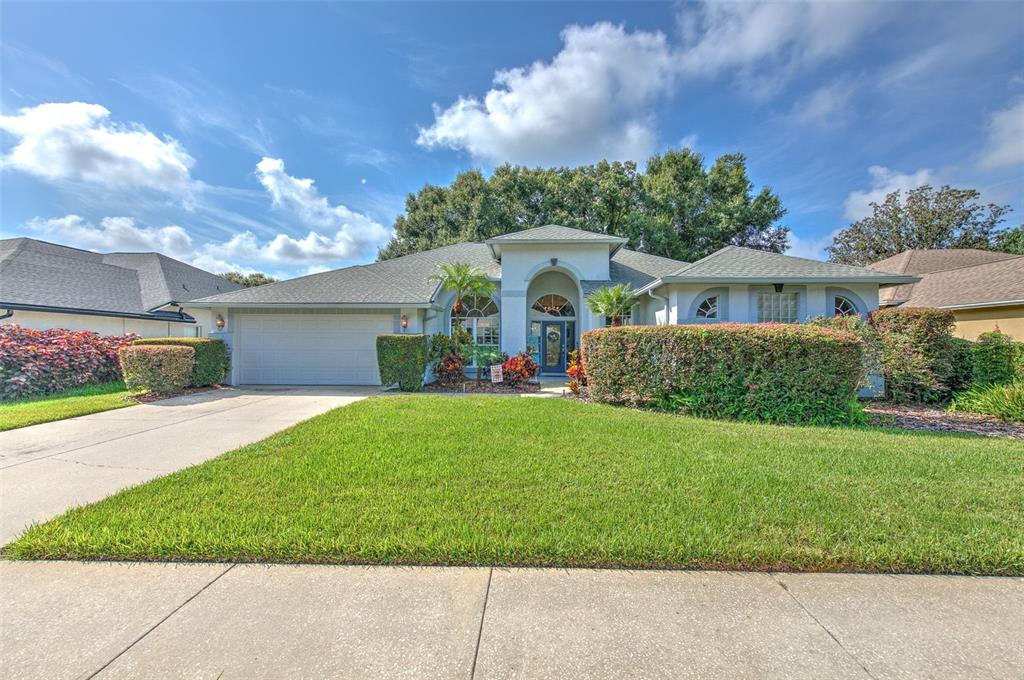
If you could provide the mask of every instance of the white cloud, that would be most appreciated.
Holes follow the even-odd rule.
[[[190,168],[194,161],[176,141],[169,137],[160,138],[139,124],[122,124],[109,122],[110,112],[102,105],[79,102],[49,103],[21,109],[14,115],[0,117],[0,128],[17,138],[17,143],[3,156],[3,165],[51,180],[70,180],[91,182],[110,187],[144,187],[171,192],[186,192],[190,183]]]
[[[831,244],[834,237],[839,231],[836,230],[826,236],[819,237],[803,238],[792,232],[790,234],[789,243],[786,253],[788,255],[818,260],[822,260],[826,259],[824,251],[825,247]]]
[[[328,262],[354,259],[371,254],[391,237],[391,231],[366,215],[351,210],[343,205],[332,205],[316,188],[312,179],[302,179],[287,175],[282,159],[264,158],[257,164],[257,177],[272,197],[274,205],[296,216],[303,224],[311,229],[304,238],[298,239],[280,233],[265,247],[266,255],[279,261],[298,262]]]
[[[685,149],[696,150],[696,146],[699,139],[699,134],[693,133],[683,137],[679,142],[679,148]]]
[[[987,142],[981,156],[979,164],[981,168],[987,169],[1024,164],[1024,97],[1009,107],[994,113],[989,121]]]
[[[854,91],[854,85],[846,81],[838,81],[815,90],[797,101],[794,106],[790,116],[793,121],[802,124],[809,124],[824,127],[832,127],[842,124],[850,112],[850,104]]]
[[[871,215],[871,211],[870,203],[882,203],[888,194],[898,190],[905,192],[925,184],[933,184],[938,180],[931,169],[921,169],[912,173],[902,173],[883,166],[871,166],[868,170],[871,177],[871,189],[851,192],[846,199],[844,206],[844,213],[846,218],[855,221]]]
[[[747,91],[755,96],[771,94],[795,73],[808,66],[842,53],[879,20],[887,9],[882,3],[800,3],[754,2],[734,3],[708,2],[680,13],[679,22],[683,40],[679,67],[684,73],[695,76],[712,76],[731,69],[736,70]]]
[[[673,55],[662,32],[627,32],[622,26],[602,22],[588,27],[570,26],[562,31],[563,48],[551,62],[536,62],[528,67],[499,71],[484,98],[463,97],[445,110],[435,107],[434,125],[420,129],[418,143],[428,148],[443,147],[465,150],[475,157],[495,163],[510,162],[530,165],[590,162],[601,158],[643,160],[654,149],[655,135],[650,108],[654,101],[672,88],[674,77]]]

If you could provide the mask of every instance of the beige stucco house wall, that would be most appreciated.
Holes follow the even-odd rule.
[[[974,340],[982,333],[997,330],[1012,336],[1016,341],[1024,342],[1024,304],[1012,305],[953,310],[956,321],[955,335],[967,339]]]

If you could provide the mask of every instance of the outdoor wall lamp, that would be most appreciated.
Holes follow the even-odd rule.
[[[215,324],[218,330],[223,330],[226,323],[224,317],[218,313],[215,320]]]
[[[558,265],[558,258],[551,258],[550,261],[552,267],[554,267]]]
[[[784,284],[780,283],[774,283],[773,286],[776,293],[781,293],[783,292]]]
[[[409,320],[407,316],[403,314],[400,318],[400,326],[403,331],[407,330],[409,324]]]

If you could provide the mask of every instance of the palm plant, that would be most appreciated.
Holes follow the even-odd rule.
[[[494,283],[488,278],[486,273],[480,269],[467,263],[453,262],[438,265],[439,271],[431,276],[430,280],[438,282],[444,288],[454,292],[455,298],[452,308],[452,318],[456,320],[456,324],[461,328],[461,321],[459,317],[464,308],[463,300],[468,297],[493,297],[495,290]]]
[[[637,296],[629,284],[622,283],[612,286],[608,286],[596,289],[586,296],[586,304],[593,313],[609,318],[612,326],[621,326],[624,318],[637,302]]]

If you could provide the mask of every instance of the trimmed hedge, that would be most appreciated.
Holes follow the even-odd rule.
[[[973,346],[974,372],[974,383],[979,386],[998,385],[1009,383],[1014,380],[1016,371],[1015,363],[1017,350],[1011,337],[998,331],[981,333]]]
[[[963,338],[953,337],[952,373],[949,383],[949,390],[954,393],[970,388],[974,380],[974,342]]]
[[[948,310],[928,308],[901,308],[882,309],[872,312],[870,319],[880,338],[880,361],[886,383],[886,396],[895,401],[939,402],[945,400],[952,392],[955,379],[954,360],[957,352],[952,333],[955,323],[954,314]]]
[[[199,387],[223,383],[229,368],[229,354],[225,343],[222,339],[179,337],[167,337],[165,338],[148,338],[135,341],[134,345],[168,345],[192,347],[195,353],[193,370],[190,385],[195,387]]]
[[[195,352],[192,347],[168,345],[161,346],[133,345],[121,348],[119,353],[124,381],[129,389],[143,389],[158,394],[169,394],[189,386],[193,371]]]
[[[109,382],[120,378],[119,349],[132,343],[138,336],[134,334],[119,336],[101,336],[92,332],[61,329],[39,330],[25,328],[17,324],[1,324],[0,329],[0,400],[10,400],[59,392],[73,387]]]
[[[424,374],[427,366],[428,354],[428,337],[422,334],[387,334],[377,336],[376,342],[378,366],[382,385],[389,386],[397,383],[400,390],[414,392],[422,390]]]
[[[695,415],[787,423],[844,424],[857,421],[856,393],[863,369],[864,342],[851,333],[813,326],[784,324],[727,324],[608,328],[589,331],[582,335],[583,362],[592,398],[599,402],[679,408]]]

